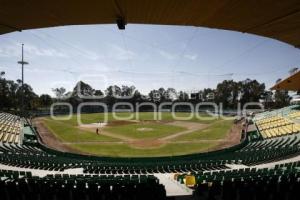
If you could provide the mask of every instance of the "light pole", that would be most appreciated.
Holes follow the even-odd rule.
[[[22,68],[22,77],[21,92],[21,114],[23,117],[24,113],[24,87],[23,89],[24,81],[24,65],[29,64],[28,62],[24,61],[24,44],[22,44],[22,60],[17,62],[19,63],[17,64],[21,64]]]

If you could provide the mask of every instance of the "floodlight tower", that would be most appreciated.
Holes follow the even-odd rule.
[[[22,44],[22,60],[17,62],[19,63],[17,64],[21,64],[22,70],[21,74],[22,73],[21,77],[22,75],[21,90],[21,110],[20,108],[21,112],[21,115],[24,115],[24,86],[23,88],[24,84],[24,65],[30,64],[28,62],[24,61],[24,44]]]

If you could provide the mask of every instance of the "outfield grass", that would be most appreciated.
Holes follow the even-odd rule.
[[[76,149],[82,152],[90,154],[106,156],[121,157],[154,157],[169,156],[182,155],[194,153],[199,152],[205,152],[210,150],[216,146],[216,142],[208,142],[204,143],[199,143],[181,144],[175,143],[177,144],[168,144],[158,148],[152,149],[139,149],[133,148],[125,144],[112,144],[114,145],[106,144],[101,145],[89,144],[71,144],[72,148]]]
[[[186,135],[181,136],[175,139],[177,140],[184,141],[203,140],[213,140],[224,139],[232,126],[233,122],[232,120],[223,120],[221,121],[215,122],[214,124],[204,129],[193,132]]]
[[[150,139],[159,138],[170,135],[186,130],[185,128],[177,126],[169,125],[158,123],[153,122],[151,123],[143,123],[122,125],[118,126],[108,127],[104,129],[106,131],[120,135],[121,135],[135,139]],[[149,130],[142,131],[139,129],[144,129],[144,128]]]
[[[81,114],[80,116],[82,123],[87,124],[102,122],[106,119],[108,122],[113,121],[117,121],[120,119],[115,119],[113,113],[107,113],[107,114],[106,118],[103,113],[94,113],[90,114]],[[154,120],[154,114],[153,112],[149,112],[133,113],[123,112],[125,113],[114,113],[119,117],[127,118],[131,116],[132,116],[131,120],[136,120],[145,121]],[[199,114],[200,119],[196,114],[192,114],[192,118],[186,121],[198,122],[200,123],[207,124],[212,123],[220,119],[204,114]],[[168,121],[174,121],[174,119],[171,113],[167,112],[160,112],[162,113],[157,113],[157,117],[159,115],[161,116],[161,120]],[[65,123],[69,124],[74,126],[78,124],[77,122],[78,118],[76,114],[72,116],[70,120],[64,120]],[[187,118],[190,116],[190,113],[180,112],[175,115],[179,118],[175,120],[186,120],[184,119],[180,119],[184,117]],[[61,119],[65,118],[65,116],[59,116],[56,118]]]
[[[220,143],[214,140],[225,138],[232,124],[232,120],[212,119],[207,121],[207,116],[203,115],[201,120],[197,119],[195,115],[189,122],[197,122],[203,124],[208,124],[207,128],[176,137],[161,146],[140,146],[143,142],[136,146],[132,143],[128,143],[124,138],[124,137],[132,139],[138,142],[145,140],[151,143],[157,139],[187,130],[186,128],[154,121],[153,120],[153,113],[149,112],[139,113],[140,123],[113,123],[103,129],[103,133],[108,133],[110,137],[102,135],[97,135],[94,131],[87,129],[79,128],[77,121],[77,116],[73,115],[71,119],[67,120],[54,120],[49,117],[44,119],[44,123],[49,130],[59,139],[69,145],[73,148],[85,153],[99,155],[123,157],[143,157],[180,155],[206,151],[215,147]],[[90,124],[104,121],[104,117],[103,113],[95,113],[93,114],[82,114],[81,117],[82,121],[86,124]],[[172,117],[171,113],[162,113],[162,119],[165,121],[175,121]],[[113,118],[113,113],[108,113],[108,121],[112,122],[117,120]],[[177,116],[186,117],[190,115],[189,113],[176,113]],[[118,116],[128,117],[131,113],[117,113]],[[138,130],[140,128],[147,128],[144,131]],[[115,136],[123,136],[119,139],[116,139]],[[177,143],[182,141],[186,143]],[[205,142],[200,140],[206,140]]]
[[[48,120],[44,120],[44,123],[49,130],[59,139],[64,142],[80,142],[99,141],[119,141],[118,139],[105,136],[101,135],[96,135],[95,132],[85,131],[71,125],[62,121]]]

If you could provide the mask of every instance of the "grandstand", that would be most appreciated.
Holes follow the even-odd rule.
[[[19,144],[21,140],[20,139],[22,123],[21,118],[17,116],[6,113],[0,113],[0,142],[7,143],[12,143]]]
[[[295,111],[291,112],[288,116],[288,118],[293,119],[300,119],[300,111]]]
[[[298,129],[288,132],[281,132],[266,137],[261,133],[265,130],[272,130],[276,128],[284,128],[292,124],[291,120],[298,116],[298,107],[293,106],[259,114],[253,119],[262,137],[257,140],[252,140],[247,137],[238,145],[225,149],[212,152],[187,155],[183,156],[152,158],[120,158],[89,156],[51,150],[38,140],[39,135],[30,124],[30,129],[35,136],[35,140],[29,140],[24,137],[24,131],[22,132],[28,121],[17,116],[1,112],[1,117],[5,135],[10,134],[7,138],[1,140],[0,150],[1,184],[0,190],[6,194],[7,199],[81,199],[86,197],[97,200],[100,196],[104,199],[165,199],[166,195],[172,196],[176,195],[180,196],[189,195],[202,199],[209,199],[220,195],[224,199],[238,199],[237,195],[251,195],[251,199],[257,199],[262,190],[260,186],[264,184],[264,190],[270,191],[278,181],[280,185],[276,191],[282,195],[291,195],[291,199],[295,199],[296,189],[299,185],[298,175],[299,171],[300,133]],[[16,135],[23,139],[23,141],[15,140]],[[255,194],[244,188],[251,187]],[[293,126],[298,127],[297,123],[293,122]],[[284,111],[285,115],[277,116]],[[234,194],[228,191],[235,191]],[[143,191],[147,190],[148,194]],[[10,140],[12,136],[14,140]],[[159,183],[169,184],[164,185]]]
[[[257,116],[253,119],[255,122],[259,132],[264,139],[269,138],[281,136],[285,135],[289,135],[297,133],[300,131],[300,126],[299,124],[294,122],[294,118],[295,119],[299,116],[299,111],[292,108],[295,108],[295,106],[291,106],[282,109],[274,110],[276,111],[268,112],[264,113]]]

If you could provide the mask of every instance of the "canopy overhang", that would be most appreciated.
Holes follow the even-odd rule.
[[[287,78],[283,80],[282,80],[276,84],[270,89],[274,90],[283,90],[296,91],[300,91],[300,71],[298,71]]]
[[[125,23],[146,24],[177,25],[216,28],[250,33],[272,38],[300,47],[300,0],[262,0],[258,1],[216,0],[87,0],[83,1],[75,0],[0,0],[0,34],[30,29],[70,25],[99,24],[107,24],[116,23],[117,19],[123,19]]]

